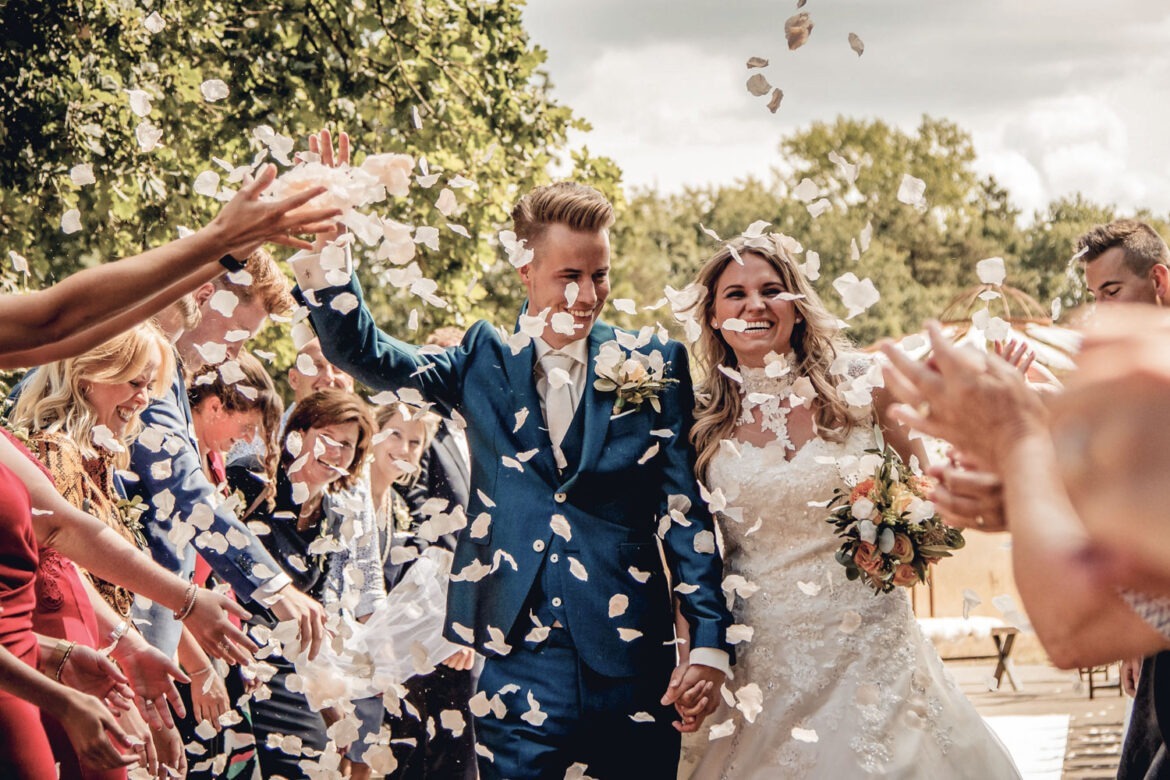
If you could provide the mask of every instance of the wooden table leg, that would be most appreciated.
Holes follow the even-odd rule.
[[[1011,670],[1010,656],[1016,635],[1015,633],[1009,633],[1005,635],[993,634],[993,638],[997,647],[998,662],[995,672],[995,678],[997,682],[997,691],[1002,685],[1002,677],[1006,676],[1014,691],[1019,690]]]

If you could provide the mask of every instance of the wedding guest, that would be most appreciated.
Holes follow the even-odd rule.
[[[366,733],[376,733],[383,713],[392,738],[390,745],[398,765],[391,778],[472,778],[476,777],[474,737],[469,701],[474,692],[471,670],[476,656],[469,647],[453,654],[429,673],[414,676],[405,681],[406,694],[397,713],[385,710],[378,699],[372,723],[360,705]],[[440,417],[397,402],[378,408],[370,471],[371,493],[377,513],[386,589],[390,593],[401,580],[411,559],[422,549],[412,537],[419,526],[410,515],[402,492],[411,490],[419,478],[419,463],[434,437]],[[442,607],[434,604],[432,633],[441,636],[443,620]],[[369,777],[369,767],[359,763],[353,766],[353,780]],[[364,740],[359,740],[349,751],[359,761],[366,745]],[[444,577],[450,574],[450,554],[442,555]],[[412,551],[396,560],[395,552]]]
[[[47,468],[62,496],[76,507],[96,516],[141,550],[145,547],[137,521],[122,509],[114,477],[115,469],[126,466],[126,445],[140,427],[138,414],[172,370],[170,345],[154,325],[142,324],[79,356],[47,365],[32,375],[9,419],[14,427],[29,431],[29,446]],[[59,594],[72,564],[51,548],[41,548],[37,579],[37,612],[33,623],[53,635],[99,648],[96,624],[56,620],[64,601]],[[175,731],[166,729],[152,735],[136,710],[122,714],[119,721],[130,736],[150,743],[166,765],[177,768],[183,761],[182,743]],[[124,770],[96,774],[82,771],[59,723],[47,716],[45,726],[63,768],[61,777],[123,777]],[[122,621],[128,619],[135,594],[122,587],[90,576],[92,583]]]
[[[1170,290],[1170,247],[1150,225],[1134,220],[1121,220],[1095,227],[1080,238],[1077,245],[1084,271],[1086,286],[1099,306],[1129,302],[1162,306]],[[1162,730],[1157,713],[1157,703],[1170,708],[1170,652],[1162,652],[1145,659],[1135,658],[1123,659],[1120,672],[1123,688],[1135,699],[1122,750],[1118,773],[1118,779],[1170,777],[1170,755],[1165,744],[1170,731],[1170,722]]]
[[[278,202],[260,198],[276,176],[276,166],[267,165],[227,203],[213,220],[194,234],[127,259],[81,271],[46,289],[17,295],[0,295],[0,368],[24,367],[57,360],[85,352],[161,310],[182,296],[239,264],[236,257],[246,257],[265,242],[273,242],[308,248],[310,244],[292,237],[297,233],[318,231],[340,212],[335,209],[301,208],[325,190],[319,186]]]
[[[318,603],[290,586],[290,580],[252,532],[219,501],[217,489],[206,476],[197,440],[191,435],[192,418],[184,372],[198,373],[208,366],[237,358],[243,343],[258,332],[270,314],[289,310],[292,303],[284,277],[269,254],[260,249],[249,256],[241,273],[220,277],[199,287],[193,294],[201,312],[201,322],[175,341],[179,366],[165,394],[143,412],[144,432],[130,448],[130,469],[138,479],[127,488],[144,503],[143,526],[152,555],[162,566],[189,579],[192,575],[197,551],[240,598],[265,603],[284,620],[297,620],[314,655],[322,640],[324,615]],[[176,651],[180,635],[178,624],[167,611],[150,604],[134,613],[151,643],[170,654]],[[210,508],[210,524],[190,542],[176,543],[178,527]],[[230,540],[226,549],[208,542],[221,536]]]
[[[188,391],[195,436],[208,480],[218,486],[224,499],[230,498],[224,456],[238,442],[249,441],[256,435],[269,444],[265,450],[272,454],[261,466],[261,473],[271,480],[275,474],[277,448],[273,445],[282,410],[282,403],[270,377],[260,362],[250,354],[242,351],[232,363],[210,368],[194,378]],[[186,744],[199,744],[202,749],[187,773],[190,780],[223,776],[249,777],[255,761],[254,739],[246,710],[237,704],[246,693],[247,685],[239,668],[221,669],[184,633],[179,645],[179,661],[194,682],[178,686],[189,714],[177,724]],[[194,581],[210,587],[220,584],[201,555],[197,556]],[[196,730],[202,722],[216,730],[216,735],[205,739]],[[233,711],[237,713],[229,733],[225,733],[221,718]]]
[[[36,598],[37,544],[32,525],[31,502],[20,477],[0,462],[0,548],[4,554],[0,558],[0,762],[16,780],[36,780],[57,775],[54,756],[41,719],[42,711],[49,714],[65,726],[73,746],[88,766],[96,770],[113,770],[135,762],[129,741],[104,703],[97,697],[74,690],[38,671],[41,652],[31,627]],[[78,647],[66,643],[58,650],[56,662],[64,666]],[[20,457],[6,430],[0,429],[0,449],[7,445],[7,455]]]
[[[454,425],[450,419],[442,418],[437,431],[425,451],[419,464],[419,472],[410,489],[405,492],[416,525],[425,522],[426,518],[423,508],[428,500],[435,499],[448,502],[442,511],[452,512],[457,506],[466,511],[470,497],[470,456],[466,436],[461,427]],[[426,343],[446,349],[456,347],[463,339],[465,330],[455,327],[444,327],[435,331],[427,338]],[[455,534],[445,534],[437,540],[453,552],[456,541]]]
[[[321,352],[319,340],[314,337],[301,346],[287,373],[288,384],[293,391],[294,399],[284,411],[272,432],[278,438],[283,431],[285,423],[299,401],[317,391],[331,388],[352,392],[354,388],[352,377],[328,363]],[[280,447],[273,448],[262,438],[255,438],[240,442],[233,446],[226,457],[227,465],[241,465],[251,468],[254,464],[265,460],[270,452],[276,457]],[[297,332],[294,328],[294,341]]]
[[[882,346],[893,365],[886,373],[887,386],[903,404],[894,416],[921,433],[945,439],[990,467],[1002,479],[1006,519],[1012,534],[1012,556],[1016,583],[1033,628],[1054,664],[1061,668],[1095,666],[1138,655],[1144,656],[1170,647],[1170,602],[1147,593],[1104,586],[1090,562],[1099,558],[1103,540],[1121,532],[1114,520],[1128,509],[1145,512],[1134,498],[1109,506],[1110,527],[1107,533],[1094,521],[1082,522],[1101,509],[1101,493],[1116,499],[1118,491],[1110,482],[1101,452],[1122,453],[1116,434],[1098,443],[1092,422],[1100,422],[1102,407],[1087,419],[1082,405],[1067,429],[1073,436],[1070,461],[1080,465],[1074,481],[1063,480],[1050,423],[1050,412],[1041,397],[1027,386],[1020,374],[1002,359],[951,345],[935,322],[929,325],[934,354],[930,365],[916,364],[891,345]],[[1133,394],[1121,394],[1114,382],[1107,405],[1111,413],[1132,409]],[[1051,401],[1055,409],[1072,409],[1079,395],[1075,373],[1067,392]],[[1128,488],[1149,472],[1141,472],[1122,481]],[[1142,427],[1143,440],[1152,433],[1148,420]],[[1084,372],[1085,356],[1078,358]],[[1118,545],[1110,538],[1105,547]],[[1096,395],[1099,407],[1105,397]]]
[[[5,648],[0,660],[15,656],[30,666],[36,665],[29,648],[36,644],[31,629],[34,594],[32,575],[38,564],[36,543],[55,548],[99,578],[122,586],[171,608],[206,649],[210,648],[216,656],[240,661],[256,650],[255,644],[229,622],[228,613],[248,614],[219,594],[201,590],[163,571],[106,524],[66,502],[58,493],[43,469],[5,433],[0,439],[0,476],[8,480],[9,488],[2,492],[10,506],[0,514],[8,571],[0,580],[0,601],[5,604],[0,616],[0,642]],[[62,723],[85,765],[98,769],[113,768],[130,760],[104,749],[101,724],[126,747],[125,736],[113,720],[99,722],[96,736],[82,700],[62,698],[60,693],[37,686],[17,667],[5,665],[1,688],[42,705]],[[0,765],[16,767],[18,777],[44,777],[35,770],[48,743],[36,712],[30,714],[8,699],[0,713],[7,723],[0,730]],[[149,691],[156,698],[144,699],[146,688],[135,691],[136,702],[149,721],[170,724],[169,715],[159,711],[178,701],[170,685]],[[61,650],[57,668],[63,671],[78,645],[69,641]]]
[[[263,476],[234,465],[228,472],[230,486],[243,494],[245,506],[256,506],[246,521],[263,524],[269,531],[260,537],[293,585],[317,600],[325,599],[326,590],[344,579],[346,573],[317,542],[337,537],[346,517],[333,502],[337,491],[357,481],[373,435],[373,425],[366,404],[355,395],[338,390],[326,390],[302,399],[287,423],[274,492],[268,501],[259,500],[267,491],[269,483]],[[264,659],[274,668],[267,682],[268,696],[253,698],[250,706],[262,775],[292,777],[309,774],[304,765],[313,764],[328,742],[323,715],[311,709],[304,695],[289,686],[289,677],[295,673],[292,659],[307,648],[303,638]],[[271,631],[281,617],[254,601],[252,626]],[[299,738],[298,747],[283,746],[285,736]]]
[[[164,334],[172,345],[186,332],[192,330],[198,326],[202,317],[201,311],[192,294],[186,294],[151,318],[156,325]]]

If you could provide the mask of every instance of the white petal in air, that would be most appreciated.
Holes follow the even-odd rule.
[[[77,186],[83,186],[97,182],[93,172],[93,166],[89,163],[75,165],[70,171],[71,182]]]
[[[763,74],[757,73],[750,76],[746,83],[747,90],[754,96],[758,97],[768,94],[772,88],[767,79]]]
[[[791,734],[794,739],[801,742],[810,743],[815,743],[820,740],[816,731],[811,729],[796,728],[792,729]]]
[[[209,301],[210,308],[221,315],[226,318],[230,318],[239,304],[239,300],[236,294],[227,290],[219,290],[212,295]]]
[[[799,200],[806,203],[811,201],[820,195],[821,189],[812,179],[805,177],[801,181],[792,191],[792,195]]]
[[[837,291],[848,310],[847,319],[850,319],[862,313],[875,304],[880,300],[880,296],[871,279],[859,280],[856,275],[850,272],[838,277],[833,283],[833,287]]]
[[[193,185],[193,191],[197,194],[209,197],[214,197],[218,191],[220,181],[220,177],[218,173],[209,170],[201,173],[195,178]]]
[[[897,200],[903,204],[915,206],[926,206],[925,194],[926,186],[924,181],[908,174],[904,174],[899,187],[897,195]]]
[[[152,34],[156,34],[162,31],[165,27],[166,23],[162,16],[155,10],[143,19],[143,26]]]
[[[200,87],[201,93],[204,99],[208,102],[214,102],[225,99],[229,94],[229,89],[226,83],[219,79],[211,79],[203,82]]]
[[[151,112],[152,108],[150,95],[146,91],[134,89],[127,91],[131,111],[137,116],[141,118],[147,117]]]
[[[60,225],[62,231],[66,234],[71,234],[79,232],[82,228],[80,213],[78,209],[70,209],[63,214]]]
[[[569,282],[565,287],[564,291],[566,302],[568,307],[572,308],[576,301],[579,295],[579,285],[575,282]]]
[[[993,257],[979,261],[976,266],[976,271],[981,283],[993,285],[1002,285],[1006,277],[1006,271],[1003,257]]]

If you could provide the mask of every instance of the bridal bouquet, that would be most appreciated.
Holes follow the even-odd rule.
[[[898,587],[910,587],[926,580],[927,567],[963,547],[965,542],[960,530],[946,525],[935,511],[934,505],[926,499],[927,480],[906,468],[898,454],[884,443],[879,430],[877,448],[866,451],[880,459],[871,477],[862,479],[853,489],[837,489],[828,505],[832,510],[828,520],[844,540],[835,559],[845,567],[848,580],[864,580],[877,593],[887,593]]]

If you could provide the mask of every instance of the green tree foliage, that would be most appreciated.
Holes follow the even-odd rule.
[[[241,166],[263,149],[252,130],[264,124],[304,145],[306,135],[322,127],[347,129],[359,153],[400,152],[424,159],[439,181],[429,188],[414,186],[408,199],[391,200],[380,213],[407,224],[436,226],[442,232],[438,251],[418,247],[423,273],[436,280],[452,308],[439,310],[399,299],[366,268],[363,273],[376,314],[391,330],[404,331],[408,308],[419,308],[423,329],[495,312],[499,301],[510,306],[517,297],[514,271],[501,258],[494,239],[517,195],[547,180],[550,165],[565,156],[567,131],[588,126],[550,97],[550,84],[540,68],[545,53],[531,44],[521,23],[522,0],[242,0],[177,0],[149,3],[121,0],[9,0],[0,7],[0,143],[0,247],[25,254],[39,280],[58,279],[82,266],[137,252],[175,237],[178,225],[201,225],[217,210],[213,199],[192,193],[192,182],[201,171],[228,172],[212,163],[213,156]],[[571,161],[576,172],[609,192],[618,191],[618,168],[583,152]],[[456,190],[460,206],[446,218],[433,205],[446,181],[459,174],[477,185]],[[220,78],[231,89],[228,98],[209,103],[200,92],[202,82]],[[143,90],[151,97],[151,111],[145,119],[132,112],[127,90]],[[61,231],[60,218],[71,207],[80,210],[83,229],[69,236]],[[91,163],[96,183],[79,186],[70,181],[72,167]],[[137,137],[155,127],[161,136],[157,148],[144,152]],[[447,221],[468,229],[470,240],[447,229]]]

